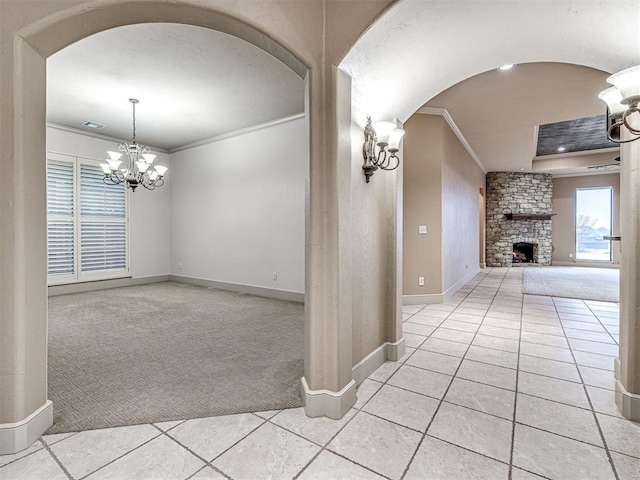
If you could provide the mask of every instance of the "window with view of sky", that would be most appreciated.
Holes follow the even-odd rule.
[[[576,231],[576,261],[611,261],[611,241],[602,238],[611,234],[612,216],[612,187],[582,188],[576,190],[576,215],[575,219]]]

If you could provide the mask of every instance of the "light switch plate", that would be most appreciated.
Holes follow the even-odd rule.
[[[419,228],[419,234],[426,234],[427,232],[427,227],[424,225],[420,225]]]

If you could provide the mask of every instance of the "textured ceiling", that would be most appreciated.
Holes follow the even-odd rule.
[[[132,25],[109,30],[86,38],[49,57],[47,64],[47,121],[57,124],[123,139],[131,139],[131,97],[141,100],[136,109],[138,141],[169,150],[203,139],[300,113],[304,111],[304,81],[281,62],[251,44],[226,34],[199,27],[175,24],[154,23]],[[89,129],[80,125],[86,121],[93,121],[106,125],[101,130]]]
[[[457,84],[438,95],[425,105],[432,107],[446,108],[476,154],[489,171],[546,171],[535,168],[537,126],[604,114],[605,106],[596,96],[606,85],[607,73],[587,67],[558,63],[530,63],[518,65],[509,71],[493,70],[477,75]],[[583,173],[587,165],[583,163],[562,171],[566,173]],[[559,168],[561,162],[555,161],[554,165]],[[599,126],[604,134],[604,122]],[[562,154],[557,156],[569,158],[570,155]]]
[[[404,122],[425,103],[444,90],[466,79],[508,63],[525,64],[537,62],[553,62],[588,66],[604,72],[612,73],[640,63],[639,33],[640,17],[640,2],[636,0],[600,1],[588,0],[565,0],[543,1],[520,0],[447,1],[437,0],[398,0],[359,39],[340,64],[341,68],[352,75],[352,101],[363,113],[353,119],[363,126],[368,113],[376,121],[397,117]],[[573,117],[596,115],[599,111]]]

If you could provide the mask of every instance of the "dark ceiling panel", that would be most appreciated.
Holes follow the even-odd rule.
[[[607,139],[606,132],[606,120],[605,115],[595,116],[549,124],[541,125],[538,128],[538,136],[536,156],[556,155],[561,153],[576,152],[615,147],[617,145]],[[564,147],[565,151],[558,151],[560,147]]]

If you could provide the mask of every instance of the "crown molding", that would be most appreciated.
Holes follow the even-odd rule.
[[[240,129],[215,136],[203,139],[168,150],[170,154],[176,153],[185,150],[213,143],[230,138],[242,135],[267,128],[297,120],[305,117],[305,112],[267,122]]]
[[[608,170],[604,169],[595,169],[590,172],[583,172],[560,174],[555,174],[551,173],[553,178],[565,178],[586,176],[605,175],[620,175],[620,169],[615,170],[615,169]],[[546,173],[544,172],[534,172],[537,173]]]
[[[54,123],[47,122],[46,126],[49,128],[90,137],[102,140],[118,143],[122,143],[128,141],[121,138],[113,137],[94,132],[72,127],[70,127]],[[170,153],[168,150],[151,145],[145,144],[154,151],[163,153],[167,154]]]
[[[453,120],[450,114],[445,108],[431,107],[422,107],[415,113],[431,115],[438,115],[442,116],[463,145],[469,154],[484,174],[488,172],[487,168],[484,165],[473,150]]]
[[[297,120],[305,117],[305,113],[303,112],[294,115],[240,129],[215,136],[206,138],[170,149],[164,149],[147,144],[153,151],[171,154],[192,148],[205,145],[267,128]],[[123,139],[104,135],[99,133],[53,123],[47,123],[47,127],[58,130],[90,137],[102,140],[118,143],[122,143]]]

